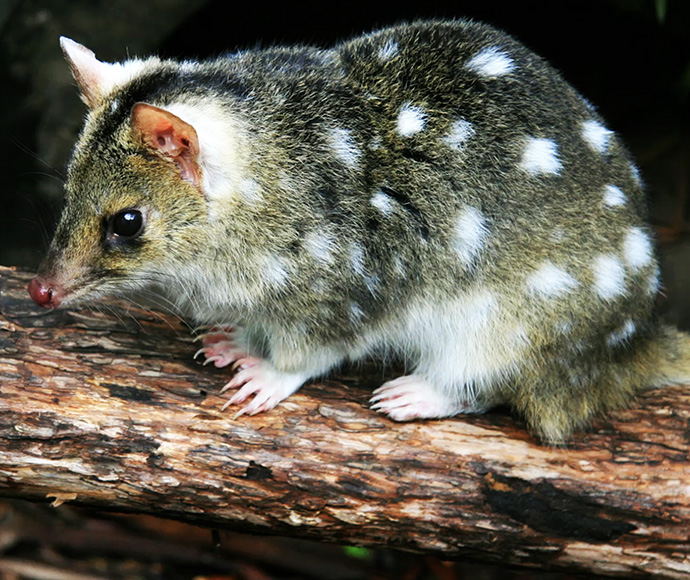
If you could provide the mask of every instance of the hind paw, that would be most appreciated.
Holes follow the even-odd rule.
[[[385,414],[395,421],[408,421],[418,419],[427,419],[448,417],[462,413],[478,413],[487,410],[484,406],[468,401],[460,401],[439,391],[436,387],[421,376],[413,374],[397,378],[386,383],[374,391],[373,396],[370,400],[372,410]]]

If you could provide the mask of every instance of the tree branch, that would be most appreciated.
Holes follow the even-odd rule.
[[[381,382],[381,369],[356,369],[304,388],[270,413],[233,420],[231,412],[222,413],[219,392],[229,372],[202,366],[191,359],[195,348],[183,324],[158,314],[112,304],[112,314],[95,311],[40,311],[29,302],[25,289],[30,275],[0,268],[0,494],[38,501],[53,499],[101,509],[148,513],[214,526],[361,545],[400,548],[451,558],[466,558],[542,568],[579,570],[628,577],[690,578],[690,396],[686,387],[670,387],[647,393],[632,408],[598,421],[590,432],[580,434],[565,448],[546,448],[526,433],[523,425],[501,412],[449,420],[396,424],[367,409],[371,388]]]

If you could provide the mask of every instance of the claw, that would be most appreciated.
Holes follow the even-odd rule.
[[[479,402],[469,394],[461,398],[451,396],[436,387],[422,376],[413,374],[395,379],[386,383],[374,391],[373,395],[370,400],[372,410],[385,414],[390,418],[397,421],[407,421],[417,419],[430,419],[447,417],[462,413],[482,413],[496,403],[489,402]]]
[[[248,357],[243,357],[236,360],[230,369],[234,371],[243,370],[255,366],[260,363],[260,359],[253,357],[246,356]]]
[[[236,418],[245,414],[254,415],[271,409],[288,396],[297,390],[309,376],[305,374],[290,374],[277,371],[268,362],[252,357],[243,357],[239,362],[237,374],[221,389],[221,394],[230,389],[240,388],[223,406],[221,410],[225,410],[231,405],[244,403],[248,399],[253,396],[252,400],[238,411],[233,417]]]
[[[234,332],[214,330],[201,336],[203,346],[194,354],[194,360],[202,353],[205,357],[204,366],[212,363],[218,368],[224,367],[229,365],[240,359],[249,359],[248,353],[244,349],[237,346],[234,340]]]
[[[201,332],[194,337],[193,340],[195,342],[200,340],[205,343],[208,342],[217,342],[221,340],[226,340],[231,338],[236,329],[232,326],[219,326],[216,325],[212,326],[206,326],[200,327],[196,330],[202,330],[205,332]]]
[[[415,375],[408,375],[389,381],[374,391],[370,400],[372,410],[388,415],[391,419],[399,421],[407,421],[420,418],[434,418],[448,416],[448,411],[453,405],[453,401],[444,396],[422,377]]]
[[[246,378],[243,378],[243,372],[241,371],[236,374],[231,380],[222,387],[220,392],[221,394],[227,391],[227,390],[240,387],[250,379]]]

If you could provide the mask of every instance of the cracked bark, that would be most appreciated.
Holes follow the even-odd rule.
[[[215,527],[417,551],[448,558],[464,558],[548,569],[564,569],[625,577],[690,578],[690,395],[686,387],[667,387],[642,395],[632,408],[597,421],[589,432],[578,434],[566,448],[545,448],[527,434],[520,422],[500,412],[441,421],[395,424],[366,408],[371,389],[381,382],[382,371],[364,366],[306,386],[270,413],[236,420],[219,410],[224,400],[218,393],[230,373],[198,365],[191,359],[195,348],[184,326],[177,321],[130,307],[104,311],[40,311],[29,302],[25,289],[29,274],[0,268],[0,495],[40,501],[65,501],[101,509],[148,513]]]

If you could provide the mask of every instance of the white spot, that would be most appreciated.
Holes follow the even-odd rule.
[[[399,46],[397,42],[392,39],[388,39],[384,45],[379,49],[378,54],[379,59],[386,61],[390,60],[397,56],[399,52]]]
[[[303,187],[302,183],[297,176],[288,174],[282,170],[278,174],[278,182],[280,189],[287,193],[296,191]]]
[[[110,108],[110,112],[113,113],[118,109],[120,104],[119,99],[115,98],[111,103]]]
[[[423,109],[408,102],[403,105],[400,109],[397,120],[397,129],[399,134],[404,137],[410,137],[424,130],[426,123],[426,115]]]
[[[507,74],[515,69],[515,64],[512,58],[505,52],[497,47],[488,47],[475,54],[465,65],[466,68],[484,77],[491,78],[502,76]]]
[[[605,300],[610,300],[625,293],[625,272],[622,263],[615,255],[609,254],[601,254],[595,260],[593,264],[594,284],[594,289],[599,296]]]
[[[550,239],[555,242],[562,242],[565,238],[566,237],[565,230],[561,227],[557,227],[551,232],[550,237]]]
[[[589,348],[587,343],[583,340],[579,340],[572,343],[570,346],[573,352],[581,354],[585,352]]]
[[[628,264],[633,270],[637,270],[651,264],[653,260],[653,249],[652,244],[648,236],[640,228],[634,227],[628,230],[623,244],[625,259]]]
[[[406,275],[406,267],[402,257],[400,256],[395,256],[393,265],[395,273],[404,278]]]
[[[316,261],[324,265],[328,265],[333,263],[333,253],[336,247],[334,240],[324,233],[317,231],[313,231],[304,239],[304,246]]]
[[[380,283],[380,280],[378,276],[364,276],[365,285],[372,296],[376,296],[377,295]]]
[[[325,65],[336,65],[338,62],[338,56],[336,52],[332,50],[326,50],[324,51],[320,51],[318,55],[314,58],[318,61]]]
[[[454,229],[453,240],[453,245],[455,250],[466,265],[470,265],[483,246],[488,233],[486,223],[486,219],[480,211],[473,207],[468,206],[461,212],[456,221]]]
[[[364,316],[364,312],[359,304],[353,301],[350,306],[350,318],[351,322],[356,323],[360,321]]]
[[[572,324],[568,321],[558,321],[560,322],[556,323],[556,327],[557,331],[565,335],[567,335],[571,333],[572,329]]]
[[[278,90],[275,90],[270,93],[270,95],[274,103],[279,106],[284,104],[287,100],[287,96],[282,92]]]
[[[348,129],[342,128],[332,128],[329,133],[329,144],[336,156],[345,164],[350,167],[356,167],[362,154],[355,142],[352,136],[352,132]]]
[[[253,205],[263,200],[263,196],[261,188],[258,182],[253,179],[243,179],[240,184],[239,192],[241,197],[244,202],[250,205]]]
[[[358,274],[363,276],[366,273],[364,265],[364,250],[359,244],[355,243],[352,246],[350,254],[350,264],[353,271]]]
[[[395,210],[395,206],[393,201],[390,196],[386,194],[382,191],[379,191],[375,194],[374,194],[370,200],[371,205],[375,207],[383,214],[388,217],[393,214]]]
[[[370,141],[368,146],[370,150],[375,151],[381,150],[383,147],[382,139],[379,135],[375,135]]]
[[[320,278],[316,280],[315,280],[312,286],[313,291],[317,294],[324,294],[328,291],[328,287],[325,280],[321,278]]]
[[[614,185],[606,185],[604,193],[604,204],[607,206],[612,207],[624,205],[626,203],[627,199],[625,195],[621,189]]]
[[[461,150],[464,146],[465,142],[471,138],[475,134],[475,130],[470,122],[463,119],[458,119],[452,124],[450,133],[442,139],[448,146],[456,150]]]
[[[584,97],[580,96],[580,97],[587,108],[591,111],[596,112],[596,108],[593,103],[592,103],[587,99]]]
[[[638,185],[642,185],[642,180],[639,168],[633,163],[631,161],[630,165],[630,169],[633,179]]]
[[[661,285],[660,280],[660,271],[658,265],[656,265],[653,272],[649,277],[648,282],[648,287],[647,289],[649,294],[653,296],[657,294],[659,290]]]
[[[527,277],[527,285],[530,291],[541,295],[544,297],[551,298],[563,295],[571,291],[578,286],[577,280],[564,270],[549,261],[545,261],[540,268]]]
[[[558,174],[562,168],[562,164],[558,156],[557,145],[553,140],[541,138],[529,138],[525,147],[520,165],[526,171],[534,175],[546,173]]]
[[[582,123],[582,130],[581,134],[583,138],[595,152],[602,154],[606,153],[610,144],[611,139],[613,132],[596,120],[589,120]]]
[[[607,338],[607,343],[609,347],[619,345],[629,340],[636,331],[636,326],[633,321],[629,319],[625,322],[623,326],[617,330],[611,333]]]
[[[264,259],[263,268],[263,276],[265,281],[272,286],[284,286],[289,276],[287,266],[284,259],[274,255],[269,255]]]
[[[512,342],[515,347],[522,349],[528,347],[531,343],[529,336],[525,327],[521,325],[517,325],[508,335],[509,340]]]

